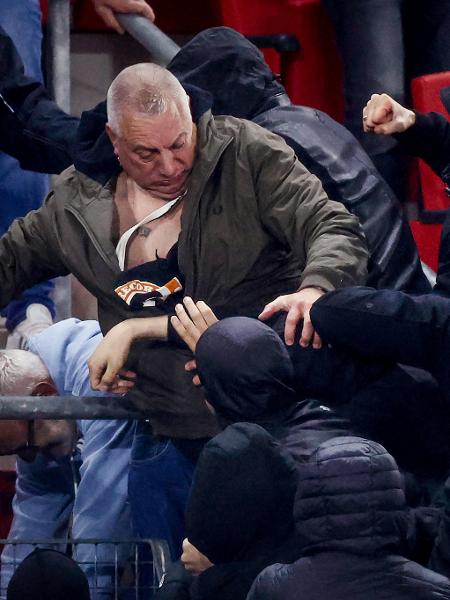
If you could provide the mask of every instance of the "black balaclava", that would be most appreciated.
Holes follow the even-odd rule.
[[[36,549],[23,560],[11,578],[7,591],[7,600],[90,600],[90,595],[88,583],[86,577],[76,562],[68,556],[55,550],[45,549]]]
[[[260,426],[252,423],[236,423],[228,427],[207,443],[197,463],[190,497],[186,511],[186,533],[190,541],[216,565],[234,561],[246,561],[256,559],[268,551],[272,551],[294,532],[293,519],[293,504],[297,478],[295,465],[292,459],[272,436]]]
[[[219,420],[227,422],[249,421],[261,424],[271,420],[276,413],[283,411],[297,400],[295,393],[291,386],[293,378],[293,367],[289,356],[282,340],[271,328],[257,320],[244,317],[232,317],[218,322],[209,328],[199,340],[196,351],[197,368],[206,392],[208,401],[215,409]]]

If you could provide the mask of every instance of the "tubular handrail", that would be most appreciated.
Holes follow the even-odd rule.
[[[134,14],[124,14],[114,13],[117,19],[124,29],[146,49],[150,52],[153,61],[165,67],[178,52],[180,48],[173,40],[164,33],[155,25],[145,17]]]
[[[71,79],[70,74],[70,27],[71,15],[70,0],[49,0],[49,14],[48,23],[50,50],[48,64],[51,74],[49,81],[53,96],[60,107],[67,112],[70,112]],[[116,14],[117,19],[128,33],[150,52],[153,61],[165,67],[178,52],[180,48],[176,43],[145,17],[134,14]]]
[[[0,396],[0,420],[68,419],[147,419],[146,407],[126,397],[110,396],[89,396],[85,397],[77,396]]]
[[[52,94],[55,100],[62,109],[70,113],[71,80],[70,75],[70,17],[71,13],[70,0],[50,0],[48,7],[48,21],[49,41],[51,50],[48,62],[51,74],[49,78],[49,82]]]

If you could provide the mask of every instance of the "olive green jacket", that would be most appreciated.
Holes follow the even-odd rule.
[[[365,283],[367,252],[363,234],[357,219],[340,204],[327,199],[318,179],[306,170],[281,138],[250,122],[230,117],[213,117],[207,112],[198,123],[197,154],[184,203],[178,251],[180,269],[185,278],[185,294],[205,301],[218,310],[226,306],[227,313],[256,315],[265,304],[279,295],[309,286],[318,286],[326,290]],[[125,318],[155,315],[154,308],[132,313],[113,290],[120,271],[115,251],[119,236],[117,217],[113,198],[115,179],[102,186],[71,167],[62,173],[43,207],[14,222],[9,230],[0,240],[0,305],[4,306],[22,290],[42,280],[72,272],[98,300],[99,320],[104,333]],[[195,389],[183,364],[191,358],[189,352],[169,343],[151,343],[135,351],[131,365],[142,375],[132,395],[141,403],[151,420],[155,434],[189,438],[204,437],[216,432],[216,423],[205,407],[201,390]]]

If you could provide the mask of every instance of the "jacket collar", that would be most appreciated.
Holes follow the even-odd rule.
[[[115,174],[104,184],[95,180],[84,174],[76,171],[77,189],[72,201],[67,208],[78,220],[82,224],[94,245],[112,270],[119,271],[119,266],[115,251],[115,242],[118,237],[117,224],[115,220],[115,212],[114,195],[117,178]],[[196,216],[201,195],[209,178],[225,149],[232,140],[232,136],[219,132],[210,111],[207,111],[199,120],[197,124],[197,153],[185,200],[185,207],[183,211],[182,224],[183,230],[190,231]]]
[[[197,126],[197,151],[194,166],[188,182],[188,190],[185,198],[181,222],[182,226],[179,241],[179,253],[178,257],[181,270],[186,276],[186,287],[191,286],[197,277],[193,256],[198,256],[200,252],[200,234],[193,234],[202,195],[207,184],[225,150],[232,141],[232,136],[218,130],[210,110],[199,119]],[[188,281],[188,274],[192,280]]]
[[[191,206],[198,201],[208,180],[215,168],[223,152],[232,140],[232,136],[219,131],[212,115],[211,111],[207,111],[199,120],[197,124],[197,140],[196,157],[191,175],[189,179],[187,197],[189,200],[185,203]]]

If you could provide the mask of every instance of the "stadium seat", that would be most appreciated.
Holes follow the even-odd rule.
[[[436,271],[438,262],[438,255],[441,226],[445,213],[450,206],[450,199],[446,193],[444,182],[420,159],[418,166],[420,189],[420,204],[419,219],[410,224],[422,259],[429,267]],[[450,71],[417,77],[411,83],[412,104],[414,109],[424,113],[432,111],[442,113],[448,118],[448,114],[440,98],[440,90],[445,87],[450,86]]]

